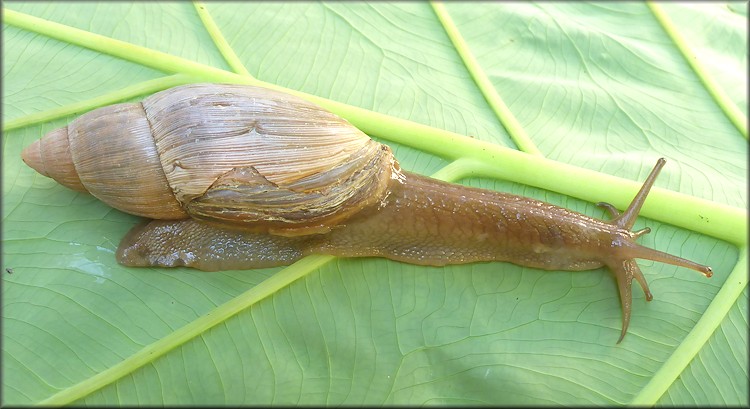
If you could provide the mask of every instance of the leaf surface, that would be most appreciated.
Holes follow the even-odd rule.
[[[206,3],[6,3],[3,30],[3,269],[2,316],[3,404],[388,404],[597,405],[637,403],[675,405],[748,403],[746,251],[747,119],[733,117],[731,109],[747,111],[747,12],[741,3],[688,4],[588,3]],[[652,228],[640,243],[712,266],[716,274],[709,281],[692,271],[652,262],[640,262],[655,298],[649,304],[636,288],[629,334],[617,345],[622,316],[615,284],[608,271],[547,272],[500,262],[429,268],[377,259],[311,258],[289,268],[205,273],[184,269],[127,269],[115,263],[114,252],[120,239],[139,219],[112,209],[88,195],[72,192],[26,167],[19,158],[23,146],[101,104],[140,99],[163,88],[192,81],[257,82],[303,92],[390,146],[404,169],[470,185],[530,196],[597,217],[605,217],[593,203],[602,200],[624,207],[659,157],[669,160],[635,229]],[[518,153],[523,133],[540,155]],[[511,117],[499,116],[491,99],[501,100]],[[48,26],[26,16],[62,24]],[[466,67],[475,58],[478,75]],[[682,37],[668,35],[670,26]]]

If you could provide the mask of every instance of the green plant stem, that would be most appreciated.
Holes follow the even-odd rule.
[[[633,400],[630,404],[637,406],[652,406],[656,403],[704,346],[727,315],[729,311],[734,305],[748,284],[748,276],[747,272],[748,266],[747,259],[748,247],[741,248],[738,261],[728,278],[691,331],[659,369],[647,384]]]
[[[99,107],[116,103],[143,95],[149,94],[175,86],[190,83],[194,78],[183,74],[176,74],[169,76],[160,78],[139,83],[90,99],[70,104],[57,108],[28,115],[17,119],[11,120],[3,124],[3,131],[5,132],[37,123],[50,121],[67,116],[86,112]]]
[[[659,4],[650,1],[646,3],[661,26],[672,40],[705,87],[727,117],[746,139],[748,139],[748,121],[747,117],[729,97],[723,89],[714,79],[702,62],[694,52],[688,43],[680,33]]]
[[[202,2],[194,2],[193,4],[196,9],[198,15],[215,44],[229,66],[235,73],[252,78],[254,77],[249,73],[240,59],[229,44],[216,23],[215,22],[208,11],[206,5]]]
[[[498,93],[495,87],[487,76],[479,63],[474,56],[465,40],[451,18],[444,5],[440,2],[431,2],[432,9],[438,18],[467,69],[493,111],[507,131],[520,150],[530,154],[538,155],[542,154],[527,134],[524,128],[513,114]]]
[[[211,74],[222,77],[229,74],[245,79],[248,83],[252,82],[251,78],[244,77],[216,68],[197,63],[187,59],[171,56],[165,53],[75,28],[8,9],[3,7],[3,21],[7,24],[42,34],[61,41],[87,48],[169,73],[182,73],[200,78]]]
[[[464,178],[471,176],[475,174],[475,161],[467,158],[461,158],[452,162],[439,170],[430,177],[449,182],[455,182]]]
[[[142,349],[115,365],[81,382],[63,390],[38,403],[40,405],[65,405],[85,397],[164,355],[168,352],[192,339],[216,325],[221,323],[238,313],[253,305],[334,259],[334,256],[320,255],[309,256],[274,274],[251,289],[221,305],[195,320]]]

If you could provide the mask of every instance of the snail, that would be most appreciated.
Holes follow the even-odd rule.
[[[650,302],[653,296],[634,258],[647,259],[689,268],[711,277],[712,268],[637,244],[634,240],[651,230],[631,231],[641,207],[665,160],[660,159],[629,207],[622,213],[608,203],[599,203],[613,219],[605,221],[530,198],[443,182],[402,170],[388,146],[376,142],[343,119],[301,98],[265,88],[241,85],[190,84],[159,92],[138,103],[115,104],[86,113],[65,127],[52,131],[23,150],[22,157],[28,166],[70,188],[89,193],[121,211],[148,218],[125,235],[116,252],[118,262],[127,266],[186,266],[204,270],[247,269],[287,265],[311,253],[350,257],[381,257],[414,264],[437,266],[488,261],[504,261],[539,269],[577,271],[608,267],[616,276],[624,320],[618,344],[626,334],[631,314],[631,282],[636,279]]]

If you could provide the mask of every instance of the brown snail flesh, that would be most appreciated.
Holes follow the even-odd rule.
[[[548,270],[587,270],[606,266],[616,275],[623,309],[622,340],[630,320],[632,279],[636,278],[649,300],[653,297],[634,258],[648,259],[693,269],[711,277],[711,268],[637,244],[635,239],[650,230],[631,231],[638,212],[665,161],[661,158],[628,209],[621,214],[612,206],[601,202],[613,219],[607,222],[530,198],[447,183],[401,170],[388,147],[376,142],[343,119],[303,99],[268,89],[241,85],[191,84],[162,91],[138,103],[112,105],[89,112],[27,147],[21,155],[30,167],[70,188],[88,192],[119,210],[151,219],[133,228],[118,247],[117,261],[128,266],[186,266],[206,270],[245,269],[287,265],[310,253],[352,257],[375,256],[421,265],[445,265],[497,260]]]

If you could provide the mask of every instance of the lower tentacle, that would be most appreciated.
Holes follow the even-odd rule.
[[[632,289],[631,285],[633,276],[629,274],[629,270],[627,267],[627,261],[623,261],[618,265],[610,266],[611,269],[615,274],[618,286],[622,310],[622,325],[621,334],[617,342],[619,344],[623,339],[628,329],[631,316],[632,304]]]
[[[619,217],[620,213],[618,209],[615,208],[612,204],[605,202],[598,202],[596,205],[603,208],[608,211],[609,214],[611,218],[615,219],[615,218]]]
[[[643,235],[647,234],[651,232],[651,228],[647,227],[646,228],[633,232],[635,238],[637,238]]]
[[[632,282],[634,277],[644,291],[646,301],[651,301],[653,297],[646,280],[634,259],[628,259],[608,264],[615,276],[618,286],[622,309],[623,319],[623,323],[620,337],[616,343],[620,343],[624,337],[628,329],[631,316],[632,304]]]

